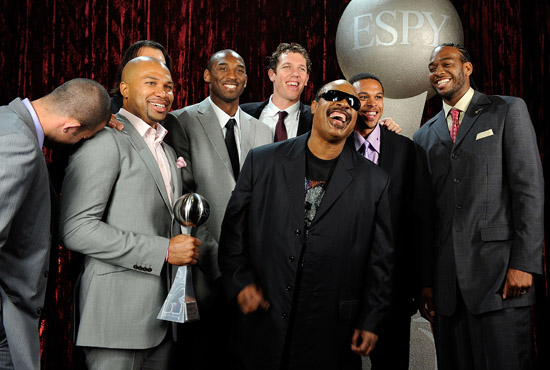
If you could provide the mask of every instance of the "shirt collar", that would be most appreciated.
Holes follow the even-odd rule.
[[[45,136],[42,126],[34,109],[31,103],[28,98],[25,98],[22,102],[25,106],[29,112],[32,118],[33,122],[37,135],[39,147],[42,148],[44,144],[44,140]]]
[[[460,110],[462,112],[466,112],[470,104],[474,94],[474,90],[470,87],[460,100],[456,103],[454,107],[449,105],[443,101],[443,108],[446,118],[448,115],[450,110],[453,108]]]
[[[211,100],[210,96],[209,95],[208,100],[216,115],[218,119],[219,123],[222,128],[223,129],[227,123],[231,118],[235,119],[237,128],[240,127],[240,122],[239,118],[240,114],[240,106],[237,110],[234,116],[232,117],[230,116],[220,108]]]
[[[268,111],[266,112],[268,116],[278,118],[278,113],[283,110],[287,112],[289,117],[293,117],[298,116],[300,110],[300,106],[301,102],[299,101],[298,101],[289,107],[285,109],[281,109],[276,106],[273,102],[273,96],[272,94],[267,105],[265,108]]]
[[[356,131],[354,131],[355,139],[354,137],[355,147],[357,152],[363,144],[367,142],[371,145],[376,152],[380,153],[380,126],[381,125],[377,124],[373,131],[368,135],[366,139]]]
[[[162,142],[168,131],[158,122],[155,129],[140,118],[121,107],[119,113],[126,117],[138,132],[140,136],[144,138],[150,134],[154,132],[155,142]]]

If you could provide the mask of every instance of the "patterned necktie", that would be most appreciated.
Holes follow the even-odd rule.
[[[452,122],[450,131],[450,135],[453,142],[454,143],[455,142],[459,127],[459,118],[460,110],[454,108],[450,110],[450,114],[452,118]]]
[[[235,133],[234,128],[236,124],[236,120],[232,118],[226,123],[226,132],[225,141],[227,148],[232,167],[235,180],[237,180],[239,173],[239,157],[235,137]]]
[[[274,141],[276,142],[286,140],[287,138],[287,134],[286,127],[284,123],[284,120],[288,114],[288,112],[284,111],[279,111],[278,113],[279,117],[276,125]]]

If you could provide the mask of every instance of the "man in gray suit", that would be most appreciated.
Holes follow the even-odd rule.
[[[123,107],[116,117],[125,126],[121,132],[107,128],[99,133],[94,139],[86,142],[71,155],[62,190],[61,207],[61,235],[63,246],[86,255],[79,286],[79,309],[80,319],[76,344],[84,347],[88,369],[168,369],[173,341],[171,324],[156,318],[168,292],[171,279],[172,265],[186,265],[197,263],[200,241],[188,235],[180,235],[181,229],[173,217],[172,204],[182,193],[181,175],[173,149],[161,142],[166,131],[158,122],[164,119],[173,101],[173,84],[170,73],[164,63],[149,57],[138,57],[129,62],[124,69],[120,88],[123,99]]]
[[[38,333],[39,321],[47,283],[51,230],[51,207],[49,179],[42,147],[46,143],[74,144],[81,139],[90,137],[103,128],[110,117],[110,103],[108,94],[99,83],[86,79],[74,79],[65,83],[46,96],[34,101],[15,99],[7,106],[0,107],[0,343],[0,369],[40,369],[40,349]]]
[[[443,99],[443,110],[418,130],[414,137],[419,159],[417,208],[426,216],[422,223],[422,284],[421,309],[426,317],[433,321],[439,369],[530,369],[531,340],[530,307],[535,301],[533,274],[542,274],[542,260],[544,187],[541,164],[534,131],[524,100],[507,96],[488,96],[472,89],[469,83],[473,68],[467,49],[455,44],[443,44],[434,49],[429,64],[430,80],[435,90]]]
[[[185,159],[187,166],[183,168],[184,187],[205,196],[210,204],[210,216],[205,225],[200,227],[198,231],[199,238],[204,241],[201,251],[198,267],[193,269],[195,286],[201,319],[199,322],[187,323],[183,326],[185,340],[190,340],[184,346],[193,353],[192,364],[186,363],[193,368],[221,368],[227,365],[227,358],[220,354],[218,350],[227,344],[226,338],[228,321],[227,305],[221,287],[218,263],[218,244],[223,216],[241,167],[250,149],[272,142],[272,133],[268,127],[241,110],[239,106],[239,98],[246,86],[247,77],[245,64],[241,56],[232,50],[222,50],[213,54],[204,73],[204,81],[209,84],[210,96],[200,103],[169,113],[164,123],[169,132],[167,140],[175,149],[177,154]],[[208,352],[213,348],[217,348],[217,357]]]

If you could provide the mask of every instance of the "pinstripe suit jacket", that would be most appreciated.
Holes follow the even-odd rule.
[[[30,113],[18,97],[8,105],[0,108],[0,291],[1,313],[12,360],[16,369],[40,369],[40,350],[38,332],[39,320],[47,282],[47,270],[49,261],[51,209],[48,174],[42,150],[39,146],[36,132]]]
[[[414,136],[418,157],[417,185],[419,205],[415,208],[425,215],[430,215],[421,226],[425,231],[433,230],[432,237],[424,237],[422,248],[423,271],[422,282],[424,287],[433,287],[435,309],[438,314],[451,315],[455,308],[457,282],[469,312],[477,314],[512,307],[527,306],[534,303],[535,297],[534,287],[518,298],[502,300],[502,291],[508,267],[536,274],[542,273],[542,260],[544,185],[541,163],[534,130],[524,100],[507,96],[488,96],[476,91],[461,123],[455,143],[451,141],[443,110],[419,129]]]

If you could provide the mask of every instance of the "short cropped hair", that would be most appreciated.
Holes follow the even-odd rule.
[[[289,52],[301,54],[304,58],[306,62],[307,71],[308,75],[311,71],[312,65],[310,57],[307,51],[304,47],[297,43],[280,43],[277,48],[272,54],[269,59],[268,70],[276,71],[277,65],[279,61],[281,55]]]
[[[79,130],[93,130],[109,121],[111,114],[111,105],[109,95],[103,86],[94,80],[83,78],[76,78],[66,82],[54,90],[46,96],[47,105],[47,109],[53,114],[61,115],[74,118],[81,124]]]
[[[172,71],[172,62],[171,58],[164,47],[159,43],[155,41],[149,40],[141,40],[136,42],[127,48],[123,55],[119,69],[116,76],[114,85],[110,91],[111,94],[115,96],[121,96],[120,91],[120,84],[122,77],[122,72],[127,63],[131,60],[137,57],[140,49],[145,47],[149,47],[161,51],[166,61],[166,65],[169,70]]]
[[[362,72],[356,74],[349,79],[348,82],[353,85],[355,82],[368,79],[372,79],[378,82],[382,88],[382,92],[384,93],[384,88],[382,83],[380,79],[376,76],[370,73],[366,72]]]

